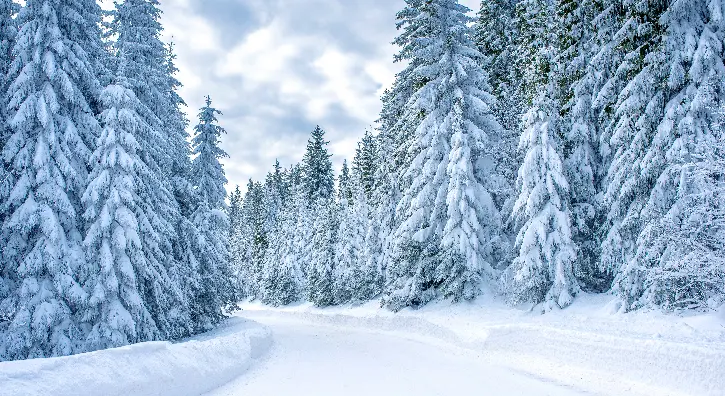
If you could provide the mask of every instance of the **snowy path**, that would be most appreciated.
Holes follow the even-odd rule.
[[[338,396],[372,395],[419,396],[465,394],[500,395],[524,395],[528,394],[560,396],[579,395],[584,393],[540,380],[487,363],[473,352],[442,344],[434,339],[411,339],[394,334],[370,330],[304,323],[293,317],[270,316],[249,317],[269,327],[272,331],[275,344],[266,360],[234,381],[210,393],[210,396],[240,395],[269,396],[291,395]]]

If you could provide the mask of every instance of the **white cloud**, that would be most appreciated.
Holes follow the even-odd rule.
[[[162,0],[164,38],[175,42],[178,55],[179,79],[184,85],[181,94],[188,104],[192,121],[207,94],[211,95],[216,106],[226,114],[219,119],[230,134],[225,137],[223,146],[231,156],[225,163],[231,190],[235,184],[246,185],[247,178],[262,179],[277,157],[285,167],[301,159],[309,132],[319,123],[327,132],[334,163],[339,170],[343,158],[351,159],[358,140],[377,117],[380,109],[379,97],[384,88],[393,83],[395,73],[403,66],[392,62],[396,48],[389,44],[395,36],[395,13],[404,6],[402,0],[210,0]],[[478,0],[463,0],[463,4],[477,8]]]

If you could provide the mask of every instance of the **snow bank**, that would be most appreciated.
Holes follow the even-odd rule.
[[[319,309],[306,305],[275,310],[248,303],[241,315],[253,318],[261,315],[288,316],[315,324],[366,328],[376,331],[391,332],[403,337],[445,344],[479,352],[482,357],[494,363],[575,388],[601,394],[680,395],[722,395],[725,388],[725,328],[716,316],[677,317],[653,314],[615,314],[603,298],[597,297],[566,310],[540,315],[486,303],[453,305],[436,304],[417,311],[404,311],[396,315],[369,304],[364,307]]]
[[[147,342],[124,347],[65,357],[0,363],[0,395],[52,395],[56,396],[73,395],[198,395],[216,388],[241,375],[252,363],[269,349],[272,341],[271,333],[263,326],[241,318],[232,318],[218,329],[179,343],[161,342]]]

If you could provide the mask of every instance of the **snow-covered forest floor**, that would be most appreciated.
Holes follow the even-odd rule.
[[[374,301],[364,305],[320,309],[306,303],[282,308],[272,308],[255,303],[241,303],[243,309],[217,330],[178,343],[154,342],[67,357],[0,363],[0,395],[94,395],[198,395],[207,392],[215,396],[231,395],[334,394],[396,394],[439,395],[486,389],[495,395],[520,394],[573,395],[580,394],[623,395],[722,395],[725,387],[725,312],[708,314],[664,315],[654,312],[620,313],[609,295],[583,296],[570,308],[546,313],[513,309],[495,299],[482,298],[475,302],[452,305],[441,301],[419,309],[392,313]]]

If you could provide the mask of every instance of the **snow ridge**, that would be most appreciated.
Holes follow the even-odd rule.
[[[54,395],[58,396],[85,395],[160,395],[195,396],[212,390],[244,373],[255,361],[267,352],[272,343],[271,332],[264,326],[239,318],[232,318],[215,330],[179,343],[161,342],[148,342],[94,352],[64,357],[8,362],[0,362],[0,395]]]

